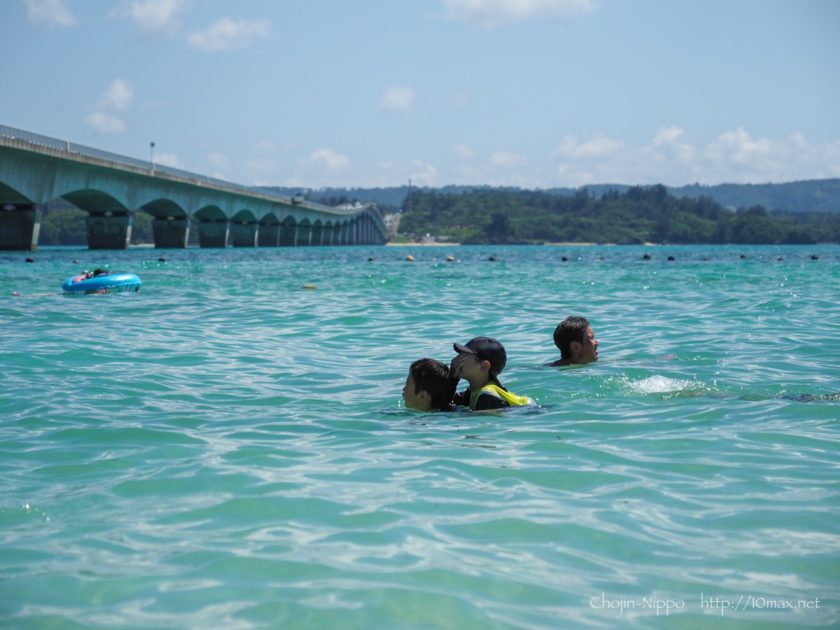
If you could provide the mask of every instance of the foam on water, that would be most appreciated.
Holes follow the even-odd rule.
[[[345,248],[171,251],[162,263],[153,251],[99,252],[58,248],[38,252],[32,265],[16,254],[0,254],[0,477],[0,624],[4,627],[347,627],[555,628],[560,627],[837,627],[840,482],[840,334],[840,249],[795,247],[737,248],[515,247],[410,250],[416,261],[407,265],[405,248]],[[449,360],[453,344],[481,334],[498,337],[509,351],[503,382],[539,405],[492,414],[423,414],[405,410],[399,398],[409,363],[424,355]],[[550,337],[556,322],[572,312],[590,316],[601,342],[601,361],[587,367],[546,368],[557,354]],[[62,298],[61,279],[103,263],[143,278],[140,293]]]

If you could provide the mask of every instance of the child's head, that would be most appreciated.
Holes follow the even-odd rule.
[[[454,343],[453,348],[459,354],[453,361],[453,377],[465,378],[472,384],[482,384],[495,379],[503,370],[506,364],[506,352],[502,344],[493,338],[485,337],[477,337],[464,344]],[[456,362],[458,367],[455,371]]]
[[[454,392],[453,384],[450,378],[449,367],[439,361],[427,358],[423,358],[412,363],[409,372],[403,391],[403,398],[407,408],[424,411],[445,410],[449,408]]]

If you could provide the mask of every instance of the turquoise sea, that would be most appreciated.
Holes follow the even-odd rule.
[[[69,247],[0,255],[0,628],[553,628],[840,628],[840,247],[542,247],[358,247],[271,249],[89,251]],[[509,351],[502,382],[539,405],[495,414],[421,413],[405,410],[400,396],[410,362],[423,356],[451,360],[453,344],[482,334],[499,338]],[[588,316],[599,338],[601,359],[594,365],[567,369],[543,367],[559,355],[551,340],[554,326],[570,313]],[[59,287],[66,277],[103,264],[142,277],[140,293],[64,297]]]

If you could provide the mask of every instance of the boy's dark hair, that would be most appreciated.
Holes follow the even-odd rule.
[[[450,378],[450,371],[448,366],[441,362],[430,358],[421,358],[411,364],[410,371],[415,387],[415,395],[424,390],[429,393],[431,408],[439,410],[446,410],[450,408],[454,392],[454,384]]]
[[[458,353],[467,353],[476,355],[480,361],[487,360],[490,364],[489,376],[494,380],[503,370],[506,364],[506,352],[502,344],[494,338],[484,337],[475,337],[465,344],[461,344],[457,343],[453,344],[453,349]]]
[[[589,321],[585,317],[577,316],[570,316],[561,322],[556,328],[554,332],[554,343],[561,352],[561,358],[566,359],[571,359],[571,343],[574,342],[584,343],[586,332],[590,325]]]

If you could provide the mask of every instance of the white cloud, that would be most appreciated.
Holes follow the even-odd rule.
[[[595,4],[594,0],[442,0],[447,16],[451,19],[483,27],[491,28],[500,24],[535,19],[558,17],[564,17],[593,10]]]
[[[714,142],[710,144],[707,150],[712,159],[727,159],[737,163],[745,164],[767,157],[771,151],[771,142],[767,139],[753,139],[741,126],[732,131],[727,131],[720,135]]]
[[[254,20],[235,20],[225,17],[218,20],[203,31],[192,32],[187,35],[187,40],[194,48],[206,52],[217,52],[246,47],[251,44],[254,40],[266,37],[269,31],[269,25],[267,21],[262,19]]]
[[[94,111],[87,115],[85,119],[86,124],[93,129],[101,133],[115,134],[126,132],[126,126],[124,122],[119,116],[107,112]]]
[[[101,133],[122,133],[126,131],[126,125],[119,113],[127,110],[134,99],[134,87],[122,79],[114,79],[106,88],[91,113],[86,116],[85,121],[88,126]]]
[[[337,171],[347,169],[350,164],[350,160],[345,156],[329,148],[322,148],[315,151],[310,155],[309,159],[310,163],[322,165],[332,171]]]
[[[74,16],[65,4],[64,0],[25,0],[27,19],[34,23],[52,26],[72,27],[76,24],[76,20]]]
[[[569,135],[565,135],[562,139],[556,151],[557,156],[572,158],[588,158],[609,156],[621,150],[622,146],[621,142],[605,136],[599,136],[583,142],[579,142],[576,137]]]
[[[513,166],[521,163],[524,161],[521,155],[512,152],[498,151],[490,154],[490,162],[493,166],[506,167]]]
[[[596,183],[650,184],[659,183],[675,186],[698,182],[707,184],[776,182],[840,176],[840,141],[811,145],[799,132],[780,139],[754,137],[741,127],[723,132],[704,145],[695,145],[686,140],[684,130],[678,127],[663,127],[658,130],[649,143],[632,146],[604,136],[579,141],[571,136],[564,137],[554,153],[556,182],[546,184],[577,186]]]
[[[393,86],[387,88],[382,99],[381,106],[384,109],[396,111],[406,111],[411,108],[415,97],[415,90],[410,87],[405,87]]]
[[[414,185],[423,186],[433,186],[437,184],[439,177],[438,169],[434,166],[419,160],[414,160],[411,165],[411,171],[410,178]]]
[[[129,2],[125,2],[111,11],[108,16],[131,19],[140,29],[149,32],[166,32],[173,33],[178,29],[178,16],[192,0],[133,0]]]
[[[455,155],[459,158],[463,160],[468,160],[472,159],[475,155],[475,151],[469,146],[464,144],[457,143],[452,146],[452,150]]]
[[[135,92],[133,86],[119,78],[112,81],[103,93],[98,105],[101,108],[119,111],[125,111],[130,105],[133,100]]]

